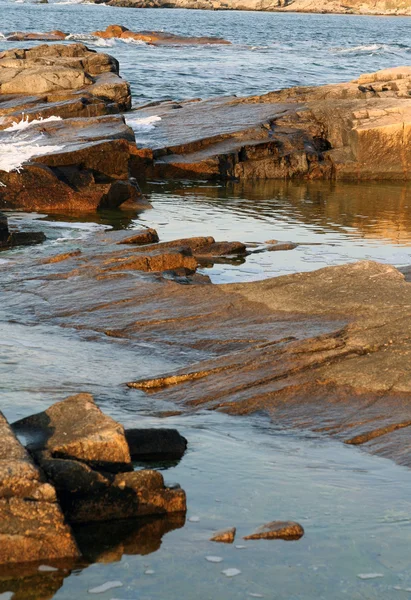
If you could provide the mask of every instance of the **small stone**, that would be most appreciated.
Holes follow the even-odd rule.
[[[222,574],[224,574],[228,577],[233,577],[238,575],[242,573],[241,572],[239,569],[235,568],[229,568],[222,571]]]
[[[280,521],[273,521],[260,527],[252,534],[243,538],[244,539],[273,539],[296,540],[300,538],[304,535],[304,530],[302,526],[296,522],[288,521],[284,522]]]
[[[236,533],[236,529],[235,527],[224,530],[221,530],[216,532],[210,539],[210,541],[218,542],[223,543],[233,543],[235,538]]]
[[[223,561],[223,558],[218,556],[206,556],[205,559],[209,562],[215,563],[219,563]]]

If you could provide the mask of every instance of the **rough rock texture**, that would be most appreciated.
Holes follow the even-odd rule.
[[[57,501],[55,489],[48,483],[30,458],[27,452],[16,438],[4,417],[0,413],[0,565],[49,559],[74,558],[79,556],[79,552],[71,532],[65,521]]]
[[[236,529],[235,527],[227,529],[218,531],[210,538],[210,542],[211,541],[222,543],[228,543],[230,544],[234,542],[236,533]]]
[[[133,130],[126,125],[122,116],[111,114],[130,108],[131,101],[129,84],[118,76],[118,62],[111,56],[90,51],[84,44],[61,45],[40,45],[30,49],[14,49],[0,53],[0,208],[23,208],[33,210],[114,208],[127,201],[140,203],[141,195],[131,175],[132,168],[137,175],[139,163]],[[27,125],[22,128],[23,113]]]
[[[249,98],[222,98],[181,104],[180,110],[174,110],[175,103],[170,102],[138,110],[141,116],[159,115],[161,119],[153,133],[151,166],[147,166],[147,175],[167,178],[248,179],[407,180],[411,179],[411,156],[409,150],[409,141],[411,122],[411,67],[397,67],[362,76],[352,82],[319,87],[293,88]]]
[[[133,472],[131,462],[130,451],[123,427],[100,411],[90,394],[80,394],[58,402],[42,413],[25,418],[13,424],[14,431],[25,436],[28,450],[33,454],[48,478],[54,485],[64,513],[70,523],[84,523],[134,518],[149,515],[186,511],[186,498],[183,490],[165,487],[162,475],[153,470]]]
[[[39,456],[41,461],[50,458],[73,459],[100,468],[106,467],[116,471],[121,471],[125,468],[131,469],[131,458],[123,427],[115,421],[100,411],[90,394],[77,394],[53,405],[45,411],[22,419],[13,424],[14,431],[25,436],[27,440],[27,448]]]
[[[109,0],[108,5],[138,8],[176,8],[208,10],[234,10],[282,12],[339,13],[348,14],[393,15],[411,15],[411,4],[409,0],[378,0],[371,2],[360,0],[348,0],[343,2],[337,0],[285,0]],[[105,0],[93,0],[98,4]]]
[[[5,37],[7,41],[60,41],[64,40],[67,36],[67,34],[59,30],[55,30],[48,32],[43,33],[25,32],[21,32],[19,31],[7,33]]]
[[[180,410],[219,410],[238,415],[263,412],[278,425],[310,429],[346,442],[360,442],[363,449],[389,457],[404,465],[411,465],[411,447],[408,433],[411,420],[411,378],[409,366],[411,285],[395,267],[367,261],[245,284],[215,285],[181,285],[164,276],[132,270],[107,271],[113,260],[137,250],[118,246],[119,232],[104,232],[82,241],[82,253],[57,263],[43,264],[39,257],[28,257],[23,276],[20,266],[8,265],[8,295],[25,288],[35,322],[53,324],[107,336],[107,344],[148,344],[172,359],[176,356],[184,357],[185,367],[144,380],[137,374],[128,386],[155,394],[157,400],[177,404]]]
[[[283,522],[281,521],[273,521],[258,528],[254,533],[244,537],[245,540],[268,539],[273,539],[296,540],[301,538],[304,534],[304,530],[302,526],[296,522],[290,521]]]
[[[231,43],[221,38],[211,37],[191,37],[181,36],[169,33],[156,31],[150,31],[134,32],[123,26],[117,25],[110,25],[103,31],[95,31],[92,35],[103,38],[111,38],[132,39],[143,42],[150,45],[184,45],[219,44],[229,44]]]
[[[133,460],[143,460],[148,461],[180,459],[185,453],[187,446],[187,440],[175,429],[157,428],[159,429],[126,429],[125,434],[129,447],[131,456]]]

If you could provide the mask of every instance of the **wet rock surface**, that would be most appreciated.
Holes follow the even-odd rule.
[[[258,528],[254,533],[244,537],[245,540],[268,539],[299,540],[304,534],[304,529],[300,524],[292,521],[273,521]]]
[[[9,230],[7,216],[0,212],[0,249],[8,249],[17,246],[23,246],[41,244],[47,239],[43,232],[31,232],[11,231]]]
[[[131,175],[132,165],[136,163],[135,134],[125,123],[123,117],[114,114],[129,108],[131,104],[129,83],[120,78],[118,62],[111,56],[91,51],[82,44],[60,45],[62,44],[36,46],[30,49],[14,49],[0,53],[0,146],[2,153],[0,164],[0,207],[36,210],[53,209],[79,209],[114,208],[126,202],[136,203],[144,201]]]
[[[30,295],[41,294],[41,302],[36,307],[36,319],[107,335],[107,343],[153,343],[166,353],[185,353],[186,367],[155,377],[129,381],[128,386],[155,394],[157,399],[176,403],[181,410],[219,410],[238,415],[263,411],[279,425],[310,429],[359,446],[368,451],[381,454],[406,465],[411,465],[407,423],[411,421],[409,370],[408,366],[410,285],[403,274],[393,267],[367,261],[251,283],[222,285],[199,285],[194,278],[190,286],[182,285],[164,275],[130,269],[110,270],[147,246],[132,248],[117,245],[130,232],[103,232],[83,243],[81,253],[60,262],[44,264],[34,258],[30,273]],[[20,290],[24,282],[16,272],[16,287]]]
[[[154,114],[162,118],[156,126],[150,146],[153,152],[152,166],[147,168],[147,175],[168,178],[196,178],[232,180],[265,179],[385,180],[408,180],[410,160],[407,140],[411,111],[411,70],[406,66],[364,75],[351,82],[319,87],[292,88],[249,98],[221,98],[180,104],[180,110],[174,110],[175,103],[167,102],[152,108],[144,107],[134,113],[149,116]]]

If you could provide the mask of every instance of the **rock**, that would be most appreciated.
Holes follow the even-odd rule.
[[[118,242],[118,244],[127,244],[144,245],[159,242],[159,239],[157,231],[151,228],[147,228],[140,231]]]
[[[90,394],[77,394],[53,405],[45,411],[22,419],[13,424],[14,431],[26,436],[28,449],[41,457],[41,461],[47,458],[60,458],[77,460],[92,466],[116,472],[131,468],[131,458],[123,427],[112,419],[101,412]]]
[[[5,37],[7,41],[60,41],[65,39],[68,34],[58,30],[53,31],[44,33],[20,32],[7,33]],[[41,0],[37,3],[48,3],[48,0]]]
[[[142,254],[135,254],[130,256],[115,258],[108,261],[106,271],[111,271],[134,270],[149,272],[160,272],[183,268],[192,273],[197,269],[197,260],[193,257],[189,248],[182,248],[178,250],[163,251],[160,249]]]
[[[288,521],[283,522],[281,521],[273,521],[260,527],[252,534],[244,537],[243,539],[249,540],[260,539],[273,539],[296,540],[301,538],[304,534],[304,530],[302,526],[296,522]]]
[[[0,565],[15,563],[78,557],[79,552],[70,529],[65,523],[63,515],[57,502],[55,490],[44,478],[14,434],[4,417],[0,413]]]
[[[269,12],[287,12],[351,14],[376,15],[411,15],[411,8],[407,0],[398,0],[394,3],[387,0],[377,0],[373,2],[365,2],[359,3],[354,0],[321,0],[320,2],[312,0],[231,0],[228,4],[227,0],[109,0],[108,5],[132,8],[177,8],[181,9],[218,10],[260,11]],[[104,0],[93,0],[98,4]]]
[[[66,497],[61,496],[61,502],[68,520],[72,523],[85,523],[126,519],[131,519],[143,516],[158,515],[169,513],[186,513],[186,499],[185,492],[180,489],[172,489],[165,487],[162,475],[156,471],[137,471],[126,473],[120,473],[116,476],[111,485],[97,491],[78,492]]]
[[[173,102],[166,102],[158,106],[141,108],[138,112],[143,118],[155,115],[161,117],[152,135],[152,162],[145,167],[147,177],[237,180],[273,179],[374,180],[407,180],[411,178],[411,160],[408,149],[408,131],[411,127],[411,70],[406,66],[364,75],[351,82],[317,87],[300,87],[247,98],[232,97],[182,103],[180,111],[173,110]]]
[[[0,249],[5,249],[17,246],[26,245],[33,245],[43,243],[46,239],[44,232],[27,232],[9,231],[7,216],[0,212]]]
[[[167,242],[161,242],[154,245],[147,245],[147,247],[140,248],[138,252],[150,252],[153,250],[180,249],[185,248],[192,252],[193,255],[197,257],[205,257],[209,258],[230,255],[242,255],[246,253],[246,245],[240,242],[215,242],[214,238],[210,236],[206,237],[199,237],[185,238],[174,240]]]
[[[8,241],[9,235],[8,221],[7,216],[0,212],[0,247]]]
[[[131,97],[129,84],[119,77],[119,64],[113,57],[92,51],[82,44],[36,46],[30,49],[14,49],[0,53],[0,175],[0,208],[22,208],[30,210],[71,209],[84,210],[114,208],[126,202],[141,203],[142,197],[131,172],[140,175],[139,169],[147,159],[140,156],[135,147],[134,133],[125,123],[123,117],[111,115],[131,107]],[[27,125],[22,127],[23,114]],[[57,36],[62,32],[51,32]]]
[[[235,527],[227,529],[218,531],[210,538],[210,541],[218,542],[223,543],[228,543],[230,544],[234,542],[236,533],[236,529]]]
[[[160,428],[158,429],[127,429],[125,432],[127,442],[129,447],[132,460],[155,461],[180,459],[184,454],[187,447],[187,440],[175,429],[168,429]]]
[[[150,31],[134,32],[129,30],[125,27],[118,25],[109,25],[105,31],[95,31],[92,35],[103,38],[109,38],[132,39],[143,42],[150,45],[181,45],[216,44],[230,44],[230,42],[220,38],[210,37],[186,37],[160,31]]]

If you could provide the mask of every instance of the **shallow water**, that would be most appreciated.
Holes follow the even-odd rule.
[[[175,426],[189,439],[189,451],[178,465],[163,467],[166,482],[179,482],[188,494],[188,519],[185,526],[166,534],[159,551],[141,557],[139,544],[109,554],[115,562],[99,563],[67,573],[41,572],[41,578],[56,594],[40,591],[39,581],[26,584],[18,598],[133,600],[195,599],[230,600],[257,597],[280,600],[369,600],[407,597],[411,583],[409,549],[411,541],[411,473],[406,469],[317,435],[297,431],[285,432],[267,423],[263,415],[243,419],[206,411],[160,419],[157,414],[177,407],[123,386],[125,381],[165,373],[195,359],[194,355],[172,355],[162,346],[110,344],[103,336],[51,326],[36,314],[42,297],[31,293],[28,281],[20,291],[15,266],[25,277],[29,258],[80,247],[84,239],[103,227],[135,228],[142,224],[156,227],[163,241],[188,235],[213,235],[216,239],[255,242],[257,251],[266,240],[292,241],[300,245],[292,251],[252,253],[246,260],[202,269],[216,282],[246,281],[368,258],[401,266],[411,262],[411,187],[400,184],[287,184],[272,182],[220,185],[204,182],[167,184],[152,181],[146,189],[154,208],[136,215],[127,211],[85,215],[56,215],[10,214],[11,225],[44,230],[49,240],[42,246],[0,253],[0,378],[1,408],[10,421],[40,410],[73,392],[90,391],[102,409],[127,426]],[[61,2],[44,5],[0,1],[1,31],[63,29],[86,33],[117,22],[134,29],[161,29],[187,35],[217,35],[231,40],[234,46],[189,48],[158,48],[115,41],[87,41],[94,49],[106,49],[120,60],[123,75],[131,82],[136,103],[166,97],[179,98],[235,93],[261,93],[289,85],[333,82],[351,79],[360,73],[410,61],[409,19],[341,16],[118,9]],[[307,532],[299,542],[244,542],[240,539],[262,523],[275,519],[296,519]],[[238,526],[238,537],[233,547],[209,542],[210,533],[225,526]],[[91,596],[89,590],[111,581],[121,582],[122,586]],[[150,123],[137,123],[143,141],[150,135]],[[242,571],[231,579],[221,572],[231,567]],[[1,591],[15,588],[0,576]],[[11,44],[0,39],[0,48],[31,44]],[[219,556],[223,562],[207,562],[206,556]]]

